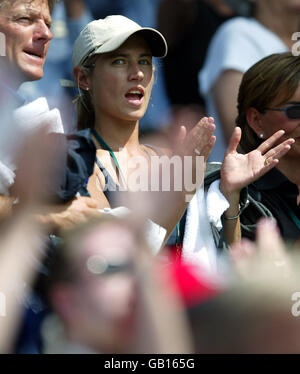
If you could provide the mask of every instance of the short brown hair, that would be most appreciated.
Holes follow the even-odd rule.
[[[252,107],[263,113],[267,107],[273,106],[275,107],[280,106],[287,102],[294,94],[300,82],[300,57],[295,56],[290,52],[274,54],[264,58],[251,67],[244,75],[239,89],[237,110],[238,108],[238,116],[235,123],[242,128],[242,138],[240,144],[244,152],[249,152],[257,148],[262,141],[247,123],[247,110]]]

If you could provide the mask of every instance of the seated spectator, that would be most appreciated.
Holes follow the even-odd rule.
[[[133,185],[135,180],[132,176],[134,168],[130,166],[130,160],[138,160],[145,163],[145,169],[151,170],[152,156],[161,156],[165,151],[149,146],[141,145],[139,138],[139,122],[146,112],[149,103],[154,77],[154,67],[152,61],[152,56],[163,57],[167,54],[167,46],[164,37],[154,29],[143,28],[136,23],[123,16],[110,16],[103,19],[94,21],[87,25],[78,38],[74,46],[73,57],[74,73],[76,82],[82,93],[77,100],[78,112],[78,129],[87,128],[92,129],[93,138],[97,148],[97,159],[93,176],[89,179],[88,190],[91,196],[97,200],[102,207],[113,207],[120,204],[116,200],[120,195],[122,190],[134,191],[136,188],[141,191],[141,185]],[[169,197],[164,195],[165,199],[153,204],[149,194],[144,196],[144,201],[137,204],[139,198],[135,197],[135,207],[150,209],[154,216],[153,220],[166,228],[168,237],[184,212],[187,204],[185,197],[186,190],[183,185],[180,192],[175,192],[176,198],[169,192],[164,192],[171,196],[172,203],[168,202]],[[205,161],[215,141],[213,135],[214,125],[212,119],[203,118],[188,134],[183,128],[183,143],[175,150],[177,155],[190,155],[194,161],[196,155],[203,155]],[[147,172],[143,169],[142,183],[149,180]],[[150,186],[147,182],[144,191],[151,191]],[[158,180],[160,176],[158,172],[153,178]],[[174,172],[182,174],[178,169]]]
[[[254,239],[255,225],[260,217],[267,214],[276,219],[281,235],[285,240],[295,242],[300,234],[300,212],[299,208],[300,198],[300,183],[298,170],[299,166],[299,134],[300,102],[299,89],[300,77],[299,72],[300,58],[288,53],[276,54],[267,57],[257,63],[244,74],[239,90],[238,101],[238,116],[235,123],[241,128],[236,128],[230,142],[231,150],[227,151],[221,170],[221,190],[228,195],[235,196],[235,202],[231,201],[230,211],[225,212],[225,219],[237,216],[232,222],[241,223],[242,235]],[[240,210],[238,205],[241,191],[244,187],[248,187],[250,202],[249,206]],[[243,151],[249,153],[242,155],[236,152],[236,148],[239,143]],[[280,141],[283,146],[279,154],[274,155],[274,151],[278,149]],[[275,149],[268,151],[271,141],[274,142]],[[249,166],[250,156],[254,163],[253,168]],[[264,175],[260,172],[263,170],[268,172]],[[251,198],[255,200],[251,205]]]
[[[227,239],[229,243],[239,240],[240,235],[254,240],[257,221],[262,217],[271,217],[276,219],[281,235],[285,240],[295,242],[300,236],[299,211],[299,174],[297,170],[299,163],[299,110],[300,104],[299,89],[300,77],[299,72],[300,58],[288,53],[276,54],[267,57],[258,62],[245,73],[239,90],[237,126],[232,136],[222,165],[217,166],[218,171],[213,175],[216,184],[220,177],[220,189],[228,200],[229,206],[223,216],[223,222],[229,222],[230,231],[238,234],[236,238]],[[236,152],[239,144],[245,154]]]
[[[72,102],[72,98],[75,93],[69,88],[61,86],[60,82],[62,78],[72,79],[72,65],[71,60],[73,44],[83,27],[93,19],[91,14],[84,0],[61,0],[55,4],[52,14],[52,21],[51,30],[53,34],[53,38],[50,44],[44,68],[44,74],[43,78],[37,81],[26,82],[22,84],[18,91],[28,103],[41,97],[46,97],[50,107],[54,107],[59,109],[61,113],[64,129],[67,134],[74,130],[74,112]]]
[[[77,192],[91,173],[95,155],[95,149],[87,133],[81,133],[73,134],[68,137],[56,131],[62,132],[62,125],[60,113],[57,109],[50,110],[46,99],[40,99],[24,107],[25,100],[16,92],[22,83],[40,80],[44,74],[44,66],[49,46],[53,35],[50,29],[52,19],[50,13],[53,9],[55,1],[40,0],[30,1],[30,8],[20,1],[16,0],[12,2],[0,1],[0,30],[5,36],[5,56],[0,57],[1,76],[0,91],[0,99],[5,97],[5,101],[0,103],[3,115],[0,123],[1,141],[0,164],[0,212],[2,206],[12,205],[13,199],[4,197],[4,195],[9,195],[14,182],[15,172],[18,168],[16,162],[18,148],[21,154],[20,145],[31,131],[35,129],[54,125],[55,131],[49,135],[49,142],[52,141],[57,147],[58,151],[63,153],[62,161],[56,166],[61,180],[56,184],[57,189],[53,191],[53,186],[48,186],[53,201],[61,203],[70,201],[74,198]],[[41,16],[35,18],[33,22],[28,22],[34,18],[33,14],[38,12]],[[25,17],[18,18],[19,13]],[[6,105],[9,101],[10,106]]]
[[[55,0],[46,0],[6,1],[0,0],[0,31],[5,37],[5,52],[0,58],[1,77],[0,88],[1,109],[0,132],[0,199],[1,225],[4,230],[11,215],[17,211],[29,201],[36,199],[50,205],[52,214],[49,214],[49,205],[46,209],[34,211],[34,218],[40,222],[46,224],[47,229],[52,233],[65,225],[75,221],[85,219],[87,215],[96,214],[101,215],[96,209],[97,205],[89,198],[83,198],[70,202],[92,172],[95,156],[95,149],[87,133],[75,134],[68,137],[61,133],[48,134],[47,141],[43,142],[35,133],[44,132],[53,124],[58,128],[62,128],[60,113],[57,109],[49,110],[46,99],[41,99],[23,107],[24,99],[17,92],[20,85],[27,81],[36,81],[42,78],[44,73],[43,69],[51,39],[53,35],[50,29],[52,20],[51,15]],[[29,336],[22,340],[24,351],[36,352],[36,342],[30,339],[37,332],[31,318],[30,323]],[[19,271],[20,278],[24,274],[23,285],[27,285],[29,290],[32,283],[33,277],[26,278],[27,270],[25,265],[25,272]],[[42,157],[48,154],[46,150],[48,146],[54,151],[48,161]],[[20,187],[22,183],[27,184],[26,194],[20,194]],[[41,271],[39,257],[35,264],[35,272]],[[26,160],[30,160],[33,167],[23,167]],[[46,177],[37,171],[43,172],[43,166],[49,172]],[[12,302],[11,312],[14,316],[16,303]],[[28,308],[28,312],[38,313],[37,309]],[[34,197],[35,192],[43,190],[43,194]],[[38,217],[36,213],[46,212],[42,217]],[[39,161],[44,161],[44,166],[35,163]],[[17,263],[15,268],[22,268],[22,264]],[[9,277],[6,282],[13,283],[13,279]],[[30,305],[29,298],[23,297],[28,302],[26,306]],[[54,207],[54,203],[60,205]],[[39,319],[34,316],[33,320]]]
[[[207,175],[204,183],[208,189],[206,202],[209,221],[212,225],[217,246],[222,249],[244,237],[254,240],[256,224],[261,217],[272,217],[276,219],[280,232],[284,239],[292,242],[298,239],[300,232],[299,217],[299,177],[296,171],[299,163],[298,127],[299,117],[299,86],[300,78],[299,74],[300,58],[288,53],[272,55],[258,62],[245,73],[239,90],[237,126],[233,133],[222,164],[207,164]],[[187,222],[194,222],[198,217],[203,215],[203,209],[197,202],[199,191],[189,205]],[[186,228],[187,248],[191,240],[201,232],[201,228],[191,224]],[[196,255],[199,251],[196,242],[192,248],[192,253]],[[218,187],[227,201],[221,200],[217,193]],[[238,153],[237,148],[239,143],[244,153]]]
[[[161,0],[104,0],[101,1],[86,0],[87,4],[91,10],[95,19],[102,19],[109,15],[114,15],[118,14],[126,17],[145,27],[157,28],[157,16],[159,5]],[[155,82],[152,90],[153,94],[149,108],[140,122],[140,133],[147,138],[155,135],[165,129],[168,123],[169,119],[170,106],[168,96],[165,87],[164,77],[162,69],[162,62],[155,58],[152,58],[156,65]]]
[[[254,18],[237,17],[222,24],[212,39],[204,65],[199,74],[199,88],[206,101],[206,108],[209,115],[213,116],[216,122],[216,131],[217,141],[211,155],[210,161],[217,161],[222,162],[225,150],[234,127],[234,122],[237,114],[236,105],[238,90],[244,72],[248,70],[252,65],[264,57],[274,53],[284,52],[291,48],[293,44],[292,35],[299,30],[300,1],[288,0],[271,1],[267,0],[256,0]]]

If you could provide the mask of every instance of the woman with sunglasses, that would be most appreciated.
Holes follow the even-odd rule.
[[[261,60],[250,68],[244,75],[239,90],[237,110],[238,109],[237,125],[231,138],[221,169],[221,177],[220,188],[230,201],[230,208],[224,213],[224,219],[229,222],[233,231],[239,232],[241,223],[242,235],[253,239],[253,230],[248,231],[244,229],[256,224],[260,216],[259,212],[262,208],[275,218],[282,236],[285,240],[294,241],[300,236],[300,77],[300,58],[288,52],[268,56]],[[274,145],[284,142],[286,152],[280,160],[273,157],[273,150],[267,151],[266,147],[271,140],[275,140]],[[239,205],[241,192],[247,186],[249,197],[255,199],[257,205],[254,209],[249,206],[241,209]],[[262,176],[263,163],[270,170]],[[239,144],[245,155],[236,151]],[[250,160],[254,166],[250,167]]]
[[[215,119],[217,140],[210,157],[210,161],[222,161],[234,127],[234,122],[237,115],[236,105],[238,90],[243,74],[254,64],[263,58],[274,53],[283,53],[292,49],[294,44],[294,33],[299,32],[300,10],[300,0],[254,0],[252,1],[239,1],[234,3],[248,3],[252,9],[252,17],[236,17],[223,23],[214,35],[203,67],[199,75],[200,91],[205,98],[207,111]]]

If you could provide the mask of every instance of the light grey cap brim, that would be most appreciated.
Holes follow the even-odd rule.
[[[158,57],[162,58],[166,56],[168,50],[167,43],[164,37],[161,33],[156,30],[152,28],[141,28],[137,30],[131,30],[125,33],[118,35],[91,51],[83,57],[80,61],[76,61],[73,55],[73,67],[77,66],[83,63],[87,59],[94,55],[99,54],[111,52],[117,49],[130,37],[135,34],[141,34],[149,44],[153,57]]]

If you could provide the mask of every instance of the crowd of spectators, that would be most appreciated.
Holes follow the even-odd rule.
[[[0,59],[0,353],[100,353],[104,354],[145,353],[299,353],[297,295],[300,284],[298,272],[300,237],[300,176],[298,172],[300,145],[300,57],[295,54],[295,33],[299,30],[300,0],[0,0],[0,33],[4,35],[5,51]],[[165,164],[169,166],[170,185],[165,189]]]

